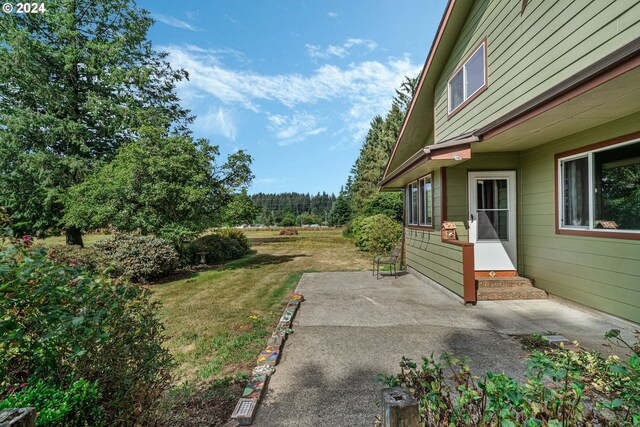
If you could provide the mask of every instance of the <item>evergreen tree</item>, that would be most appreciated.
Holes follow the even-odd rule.
[[[40,236],[66,229],[67,243],[82,244],[81,231],[75,226],[64,222],[65,205],[64,200],[69,188],[85,180],[92,170],[113,159],[119,146],[137,137],[138,129],[143,125],[184,134],[191,119],[187,111],[180,107],[174,90],[176,82],[188,76],[184,70],[172,70],[164,54],[156,53],[147,39],[147,31],[153,22],[147,11],[138,8],[132,0],[52,0],[46,2],[47,12],[40,14],[0,14],[0,152],[0,205],[5,205],[16,221],[29,223],[30,231]]]

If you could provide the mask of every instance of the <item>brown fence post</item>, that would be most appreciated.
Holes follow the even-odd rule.
[[[396,387],[392,388],[386,388],[382,390],[382,427],[419,427],[419,423],[420,419],[419,414],[418,401],[406,387]]]

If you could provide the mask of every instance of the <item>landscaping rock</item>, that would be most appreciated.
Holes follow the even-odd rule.
[[[263,365],[257,366],[252,370],[252,376],[254,377],[266,375],[266,376],[270,376],[274,374],[275,372],[275,367],[272,365],[267,364]]]
[[[30,408],[17,408],[7,409],[0,411],[0,427],[35,427],[36,415],[35,408],[28,407]]]
[[[280,349],[271,347],[266,347],[263,351],[259,356],[257,362],[258,366],[265,365],[270,365],[274,366],[277,365],[280,353]]]

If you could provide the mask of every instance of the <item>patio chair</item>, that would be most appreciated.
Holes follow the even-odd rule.
[[[373,270],[372,272],[378,280],[380,276],[380,265],[389,265],[390,270],[394,275],[396,279],[398,277],[397,272],[397,262],[400,255],[401,247],[397,245],[390,254],[376,255],[373,260]]]

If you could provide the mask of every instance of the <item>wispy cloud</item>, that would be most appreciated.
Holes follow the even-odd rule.
[[[291,116],[279,115],[268,115],[267,117],[270,123],[268,129],[278,141],[278,146],[284,146],[305,140],[307,137],[321,134],[328,129],[324,127],[317,126],[317,120],[313,115],[306,113],[297,113]]]
[[[207,113],[198,116],[195,123],[195,127],[199,130],[204,132],[218,134],[232,141],[235,141],[237,134],[237,129],[234,121],[230,113],[221,108],[216,109],[210,109]]]
[[[186,29],[194,32],[203,31],[203,30],[186,22],[173,17],[159,14],[153,14],[152,16],[155,20],[176,28]]]
[[[374,51],[377,47],[377,43],[371,40],[355,38],[351,38],[341,45],[329,45],[324,48],[318,45],[308,44],[304,45],[307,49],[307,54],[313,58],[318,58],[325,59],[334,56],[343,58],[349,55],[352,48],[357,46],[361,46],[365,47],[367,51]]]
[[[334,19],[335,19],[339,16],[337,12],[331,12],[331,11],[327,13],[328,16]]]
[[[310,136],[324,132],[326,124],[336,120],[342,125],[331,141],[343,140],[345,144],[353,144],[362,141],[373,117],[388,110],[396,88],[400,86],[405,76],[416,76],[421,68],[412,62],[408,55],[383,61],[361,61],[342,66],[326,64],[318,66],[308,73],[267,74],[241,68],[233,68],[223,62],[215,53],[192,46],[166,46],[160,48],[170,53],[169,59],[174,67],[187,69],[190,76],[189,82],[180,82],[179,88],[181,97],[201,105],[205,102],[235,108],[242,108],[265,115],[268,121],[268,130],[280,145],[292,144]],[[332,103],[333,116],[322,117],[293,111],[298,110],[305,105],[316,105],[324,102]],[[282,105],[293,112],[275,114],[263,113]],[[214,115],[211,123],[219,123],[218,128],[225,129]]]

